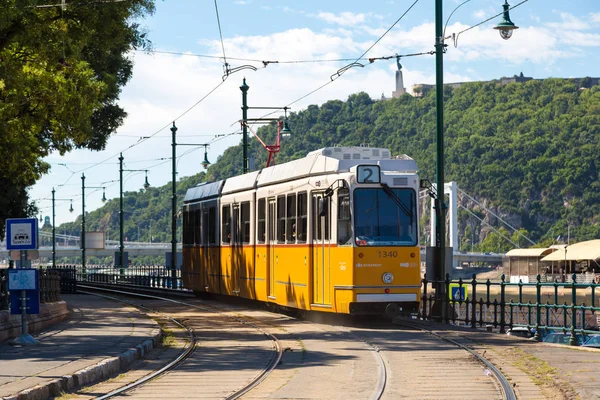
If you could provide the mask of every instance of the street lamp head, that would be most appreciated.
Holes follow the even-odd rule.
[[[103,195],[101,199],[102,203],[105,203],[107,200],[105,194],[105,190],[103,187]]]
[[[74,211],[72,203],[72,201],[71,199],[69,211],[71,213]]]
[[[210,164],[207,157],[207,152],[205,151],[204,155],[204,159],[201,163],[204,169],[207,169]]]
[[[284,138],[288,137],[291,135],[291,131],[289,128],[287,120],[288,119],[284,119],[283,123],[283,127],[280,131],[281,137]]]
[[[503,6],[504,9],[503,16],[499,24],[493,28],[499,31],[500,35],[504,40],[509,40],[512,35],[512,31],[520,28],[514,24],[510,19],[509,12],[509,5],[506,0]]]
[[[145,181],[143,185],[143,188],[146,190],[148,190],[150,186],[149,182],[148,181],[147,174],[147,170],[146,172]]]

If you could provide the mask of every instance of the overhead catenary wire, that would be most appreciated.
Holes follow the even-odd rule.
[[[220,38],[223,55],[223,59],[225,74],[227,77],[229,74],[229,66],[227,62],[227,58],[225,52],[224,42],[222,32],[219,14],[217,3],[217,0],[214,0],[214,3],[217,21]]]
[[[444,40],[451,37],[453,40],[455,49],[458,45],[458,39],[461,34],[492,20],[496,18],[501,15],[505,12],[503,10],[487,19],[465,29],[455,34],[455,33],[449,36],[445,36],[445,27],[444,30]],[[513,9],[516,8],[530,0],[524,0],[519,3],[513,6],[508,8],[508,12]],[[467,0],[456,8],[458,7],[471,0]]]
[[[140,140],[133,144],[103,160],[93,164],[87,167],[74,172],[75,173],[83,172],[102,164],[106,162],[135,147],[149,139],[155,136],[162,131],[170,126],[171,126],[171,122],[156,131],[152,134],[148,136],[144,136],[144,139]],[[220,87],[223,85],[224,81],[221,81],[213,88],[199,100],[174,119],[173,122],[178,120],[188,113],[197,106]],[[71,178],[70,176],[65,183]],[[60,187],[63,185],[59,185],[56,187]]]

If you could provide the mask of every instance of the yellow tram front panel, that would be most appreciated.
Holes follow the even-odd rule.
[[[382,307],[391,303],[398,305],[401,309],[414,308],[420,299],[421,286],[420,263],[420,255],[419,248],[415,246],[405,247],[397,246],[391,247],[384,246],[380,247],[354,247],[354,259],[353,308],[355,313],[375,307]]]

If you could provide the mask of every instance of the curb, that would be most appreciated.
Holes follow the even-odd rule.
[[[76,372],[71,375],[66,375],[10,396],[2,397],[2,400],[44,400],[56,397],[80,388],[104,381],[115,376],[120,372],[126,370],[134,361],[145,357],[153,348],[157,347],[160,342],[162,335],[162,331],[157,328],[153,330],[152,337],[144,341],[140,344],[124,352],[117,356],[105,359],[94,365],[89,366]]]

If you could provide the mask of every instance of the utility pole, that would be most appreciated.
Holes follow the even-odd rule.
[[[172,135],[172,216],[171,249],[171,269],[172,267],[171,276],[172,280],[171,285],[172,288],[176,288],[177,284],[177,270],[176,266],[177,254],[176,255],[177,247],[177,237],[176,239],[177,221],[176,209],[177,205],[176,184],[176,136],[177,128],[174,121],[171,129]]]
[[[247,152],[248,140],[248,133],[246,124],[242,124],[243,142],[243,172],[245,175],[248,171],[248,156]],[[247,113],[248,109],[247,102],[247,94],[249,87],[246,82],[244,77],[243,84],[239,87],[242,92],[242,121],[247,121]]]

